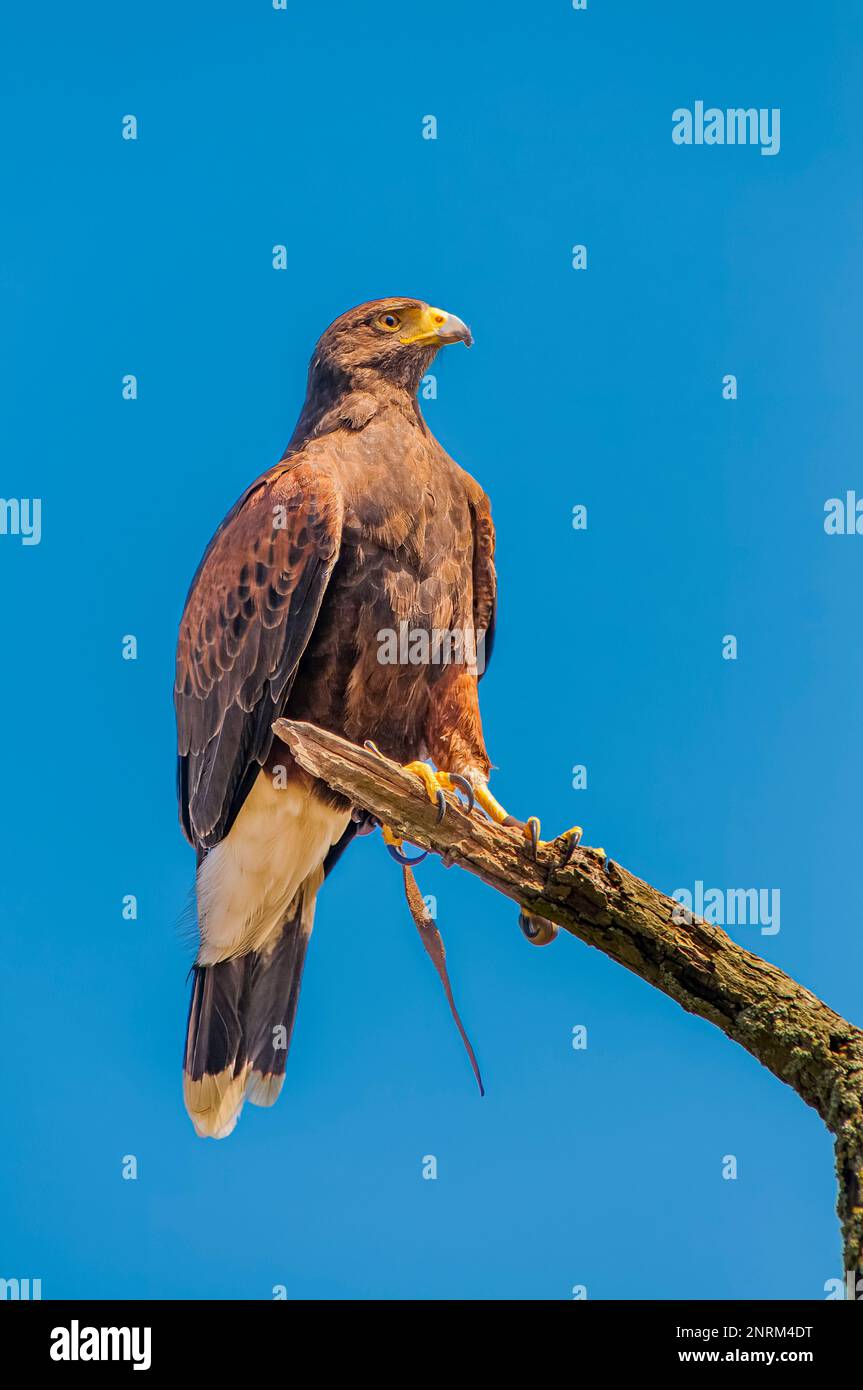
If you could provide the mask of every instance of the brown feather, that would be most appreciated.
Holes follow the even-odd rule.
[[[243,498],[214,537],[193,584],[180,625],[175,686],[182,821],[192,842],[206,848],[227,834],[255,777],[272,747],[271,723],[278,716],[314,624],[338,551],[342,512],[340,492],[334,480],[325,472],[291,461],[268,472]]]

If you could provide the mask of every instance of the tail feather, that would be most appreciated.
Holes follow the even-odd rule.
[[[249,998],[246,1015],[246,1054],[250,1068],[246,1085],[246,1098],[255,1105],[270,1106],[275,1103],[283,1084],[287,1057],[296,1014],[306,952],[311,931],[317,882],[312,889],[307,880],[294,913],[286,922],[279,939],[268,954],[255,953],[251,962]]]
[[[247,986],[248,958],[237,958],[211,966],[195,966],[188,1021],[184,1070],[184,1097],[187,1109],[197,1132],[200,1136],[225,1137],[234,1128],[241,1108],[246,1076],[246,1062],[243,1038],[243,1009]]]
[[[281,1091],[289,1045],[295,1019],[307,946],[313,923],[315,898],[324,874],[322,868],[306,880],[291,907],[279,936],[270,948],[207,966],[195,966],[188,1022],[184,1072],[184,1101],[197,1133],[203,1137],[224,1138],[234,1130],[246,1098],[256,1105],[272,1106]]]

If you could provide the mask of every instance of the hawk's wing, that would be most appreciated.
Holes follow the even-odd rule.
[[[190,841],[198,848],[211,848],[227,834],[273,744],[271,724],[282,712],[301,657],[313,629],[340,546],[344,502],[333,478],[304,462],[278,465],[249,488],[218,530],[204,556],[187,598],[178,638],[175,695],[178,736],[178,792],[181,822]]]
[[[479,678],[487,667],[492,651],[495,630],[497,599],[497,580],[494,562],[495,532],[492,520],[489,500],[484,492],[479,491],[479,495],[470,499],[470,503],[473,526],[473,617],[475,634],[485,632],[484,649],[484,660]]]

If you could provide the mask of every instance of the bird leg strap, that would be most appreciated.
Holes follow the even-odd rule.
[[[403,868],[404,887],[407,903],[425,949],[433,963],[442,982],[451,1013],[467,1053],[482,1096],[485,1091],[475,1054],[460,1018],[455,1002],[446,966],[446,953],[441,935],[430,915],[421,895],[412,869],[405,864]]]

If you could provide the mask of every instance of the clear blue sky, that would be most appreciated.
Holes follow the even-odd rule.
[[[42,498],[42,544],[0,535],[4,620],[2,867],[4,1142],[0,1150],[0,1275],[43,1278],[43,1296],[265,1298],[281,1283],[292,1297],[569,1297],[575,1284],[600,1297],[817,1297],[840,1268],[830,1141],[814,1112],[718,1032],[572,938],[533,951],[518,933],[515,908],[466,875],[427,863],[420,884],[436,897],[457,994],[489,1092],[480,1101],[434,974],[401,900],[399,875],[377,836],[355,847],[321,895],[285,1090],[274,1111],[247,1110],[229,1142],[197,1141],[182,1107],[179,1067],[191,952],[179,926],[194,867],[175,820],[171,687],[175,631],[187,585],[211,532],[246,483],[279,457],[297,416],[313,341],[336,313],[371,296],[414,293],[467,319],[477,346],[444,353],[427,419],[444,444],[490,491],[498,529],[501,600],[496,654],[480,693],[499,797],[552,833],[576,821],[615,858],[666,891],[695,884],[781,889],[781,932],[731,932],[861,1022],[861,538],[825,536],[823,502],[863,484],[859,350],[861,14],[849,4],[734,0],[719,9],[688,3],[475,3],[226,3],[68,6],[55,0],[3,16],[2,496]],[[781,108],[781,152],[673,145],[671,112],[695,104]],[[138,401],[120,399],[124,373],[139,377]],[[588,245],[588,270],[570,268],[572,244]],[[120,139],[124,114],[139,118],[138,142]],[[138,662],[121,661],[121,638],[137,635]],[[288,245],[288,270],[271,269],[273,244]],[[121,898],[138,896],[138,921],[121,919]],[[590,508],[586,533],[570,526],[576,503]],[[423,1155],[438,1157],[438,1181],[421,1179]],[[738,376],[739,399],[722,400],[724,374]],[[724,635],[737,635],[737,662],[721,659]],[[571,767],[584,763],[588,790],[572,790]],[[438,140],[420,138],[426,114],[438,117]],[[137,1156],[138,1181],[121,1179],[126,1154]],[[577,1024],[589,1029],[585,1052],[569,1045]],[[721,1178],[725,1154],[737,1156],[737,1180]]]

